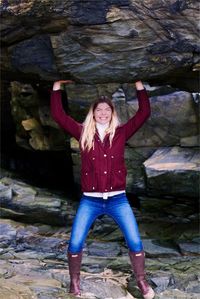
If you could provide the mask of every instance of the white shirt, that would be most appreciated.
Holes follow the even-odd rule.
[[[100,138],[102,142],[106,134],[105,132],[108,127],[109,127],[109,123],[104,124],[96,123],[96,127]]]

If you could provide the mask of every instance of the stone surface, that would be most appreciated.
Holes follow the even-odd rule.
[[[156,257],[173,256],[178,256],[180,255],[178,251],[176,249],[168,247],[161,246],[158,244],[156,244],[156,240],[152,240],[144,239],[143,241],[144,249],[147,255],[148,256],[153,257],[151,256]]]
[[[200,168],[199,161],[200,163],[199,149],[183,149],[179,147],[174,147],[172,148],[162,148],[157,150],[149,159],[144,162],[145,170],[147,178],[147,186],[149,194],[154,195],[152,194],[162,195],[166,194],[175,196],[178,195],[185,197],[198,197],[199,193],[199,182]]]
[[[147,279],[156,291],[156,298],[161,299],[184,298],[199,299],[199,274],[200,260],[195,247],[190,247],[194,244],[199,245],[198,217],[196,217],[197,205],[196,200],[179,198],[175,200],[171,199],[143,197],[139,197],[140,203],[140,209],[133,208],[147,256],[146,265]],[[68,293],[70,281],[69,277],[66,252],[70,236],[72,222],[67,221],[64,225],[58,227],[39,222],[35,213],[35,218],[31,217],[32,223],[22,223],[23,216],[16,221],[8,219],[0,219],[0,290],[0,299],[73,299]],[[83,259],[81,271],[81,281],[82,297],[86,299],[122,299],[141,298],[132,273],[128,252],[122,233],[110,217],[106,216],[97,219],[89,232],[83,252]],[[3,178],[3,185],[6,181],[7,186],[14,186],[15,194],[19,195],[23,193],[35,195],[36,191],[50,199],[48,205],[43,204],[42,208],[48,210],[53,204],[50,198],[57,198],[55,205],[61,211],[69,211],[71,216],[75,214],[77,205],[68,200],[65,206],[62,205],[63,195],[37,188],[17,180]],[[40,205],[35,206],[37,212],[41,210],[42,199]],[[20,211],[20,200],[16,209]],[[39,220],[45,222],[45,218]]]
[[[173,2],[143,1],[130,1],[112,0],[95,3],[91,1],[84,2],[80,1],[46,1],[40,2],[33,0],[28,2],[24,0],[20,1],[2,1],[0,7],[1,16],[3,25],[1,29],[2,49],[2,74],[11,80],[51,81],[66,76],[83,83],[131,82],[139,77],[149,81],[170,83],[188,90],[198,90],[199,46],[197,41],[198,27],[198,2],[194,0],[188,3],[184,1]]]
[[[10,189],[9,193],[13,194],[12,195],[12,199],[5,198],[5,196],[0,197],[1,207],[1,216],[5,218],[9,217],[16,220],[22,220],[28,222],[35,221],[49,224],[62,225],[67,222],[72,222],[73,215],[70,210],[66,210],[66,201],[63,195],[62,201],[58,195],[50,196],[49,192],[45,190],[35,187],[33,187],[26,183],[20,180],[13,180],[7,177],[1,178],[1,185],[6,187]],[[78,206],[76,202],[72,202],[67,205],[69,206],[72,205]]]
[[[191,140],[190,136],[198,134],[199,130],[198,125],[199,121],[198,116],[198,112],[199,108],[196,103],[195,105],[191,94],[186,92],[181,91],[177,91],[169,94],[151,97],[151,116],[139,131],[128,141],[128,145],[134,147],[152,147],[171,146],[180,145],[184,144],[185,147],[190,146],[197,146],[197,140]],[[134,115],[138,108],[137,100],[134,100],[127,103],[125,115],[126,119],[128,119],[133,115]]]
[[[199,243],[191,242],[183,243],[183,242],[178,244],[180,248],[181,253],[184,255],[200,255],[200,245]]]
[[[109,242],[107,241],[106,243],[94,242],[88,245],[88,254],[91,255],[104,256],[108,257],[112,256],[116,256],[120,254],[120,247],[119,245],[114,243],[115,242]]]

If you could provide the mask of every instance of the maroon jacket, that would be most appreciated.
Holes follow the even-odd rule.
[[[139,108],[136,114],[124,124],[117,127],[115,135],[112,143],[112,147],[110,147],[109,140],[109,135],[105,136],[103,143],[100,140],[96,132],[94,143],[94,149],[89,150],[81,151],[81,161],[82,165],[81,170],[81,184],[83,192],[107,192],[125,190],[126,186],[126,175],[127,173],[124,158],[125,143],[143,124],[150,115],[150,105],[146,89],[137,91],[137,95],[139,103]],[[82,129],[82,125],[65,113],[62,106],[61,91],[52,91],[51,96],[51,112],[54,119],[60,126],[79,141],[80,139]]]

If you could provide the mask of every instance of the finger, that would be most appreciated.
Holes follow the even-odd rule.
[[[74,83],[74,81],[70,80],[60,80],[60,83]]]

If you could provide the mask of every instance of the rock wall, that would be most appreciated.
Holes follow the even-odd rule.
[[[67,263],[67,252],[71,231],[71,227],[77,208],[78,203],[71,198],[60,192],[53,192],[27,184],[20,180],[8,178],[8,173],[4,173],[4,177],[0,179],[0,209],[1,213],[0,226],[0,257],[1,272],[0,285],[1,290],[0,299],[43,298],[66,299],[72,298],[68,293],[70,281]],[[199,299],[199,284],[198,275],[200,263],[199,254],[198,202],[192,199],[186,199],[180,198],[176,200],[151,198],[142,196],[141,201],[142,209],[133,209],[140,231],[146,256],[145,262],[146,266],[147,278],[155,290],[157,299],[169,298],[186,299]],[[116,223],[107,215],[96,220],[89,233],[83,249],[83,257],[81,271],[81,285],[82,297],[89,299],[122,298],[132,299],[141,297],[131,272],[130,262],[128,256],[128,248],[122,233]]]
[[[80,0],[50,1],[24,0],[16,1],[2,0],[0,6],[0,12],[2,21],[1,32],[2,49],[1,53],[2,61],[2,74],[4,78],[28,82],[48,81],[66,77],[73,79],[77,82],[93,84],[98,84],[114,82],[132,82],[138,78],[154,83],[170,84],[185,90],[198,91],[199,83],[198,77],[199,61],[198,25],[199,9],[198,1],[164,1],[147,0],[143,1],[137,0],[132,1],[128,0],[105,0],[96,2],[88,0],[84,2]]]

